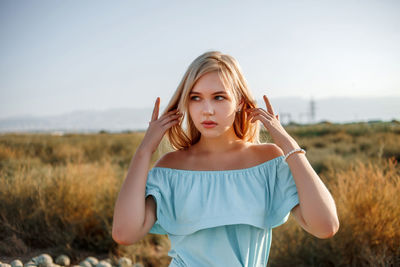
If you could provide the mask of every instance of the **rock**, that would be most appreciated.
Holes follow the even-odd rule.
[[[109,258],[107,258],[102,261],[104,261],[110,263],[112,266],[112,260]]]
[[[141,263],[136,263],[132,266],[135,267],[143,267],[145,266]]]
[[[78,264],[82,267],[92,267],[92,266],[89,261],[85,260],[81,262]]]
[[[53,260],[51,256],[47,254],[43,253],[45,254],[42,254],[37,257],[35,257],[32,259],[35,264],[39,267],[52,267],[53,263]]]
[[[0,263],[0,267],[11,267],[11,265],[6,263],[2,263],[1,265]]]
[[[23,267],[23,263],[19,260],[17,259],[13,261],[12,260],[11,265],[13,267]]]
[[[56,258],[55,263],[62,266],[69,266],[70,264],[70,259],[67,255],[61,254],[63,255],[60,255]]]
[[[32,260],[28,261],[28,262],[24,264],[24,267],[35,267],[38,265]]]
[[[112,266],[109,262],[105,260],[101,260],[95,267],[112,267]]]
[[[132,266],[132,262],[131,259],[130,259],[126,257],[121,257],[118,261],[118,266],[121,267],[130,267]]]
[[[84,260],[90,263],[92,267],[96,266],[98,263],[99,262],[97,258],[91,256],[89,257],[88,257]]]

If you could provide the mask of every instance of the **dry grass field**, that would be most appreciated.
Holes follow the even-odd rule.
[[[135,150],[144,136],[144,132],[132,133],[67,134],[59,136],[47,134],[0,134],[0,260],[19,258],[25,260],[27,256],[38,250],[51,254],[64,253],[70,255],[73,263],[79,263],[83,251],[96,255],[128,256],[134,262],[141,262],[146,266],[168,266],[170,259],[167,254],[170,244],[166,236],[149,234],[134,246],[120,246],[111,239],[112,218],[115,201]],[[396,121],[381,123],[295,125],[284,127],[307,152],[307,158],[333,195],[337,205],[340,224],[339,232],[332,239],[321,239],[315,238],[300,228],[291,216],[287,223],[273,230],[273,241],[268,266],[400,266],[400,167],[398,163],[400,156],[400,124]],[[152,158],[151,167],[162,154],[170,150],[164,139],[162,144]],[[268,133],[262,132],[263,142],[272,142]]]

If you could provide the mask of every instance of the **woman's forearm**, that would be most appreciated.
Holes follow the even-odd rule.
[[[328,190],[309,162],[304,153],[293,153],[286,159],[291,171],[298,191],[299,202],[302,217],[313,235],[320,236],[333,235],[339,229],[339,223],[335,203],[333,198]],[[296,141],[292,138],[288,138],[288,141],[281,146],[281,148],[286,155],[289,152],[294,149],[300,148]]]
[[[145,218],[145,191],[147,179],[152,153],[152,152],[139,146],[134,155],[131,161],[127,174],[120,191],[115,205],[114,212],[112,232],[113,239],[116,240],[125,242],[134,239],[134,235],[143,225]]]

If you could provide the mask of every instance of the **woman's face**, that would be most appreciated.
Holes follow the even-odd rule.
[[[202,135],[209,137],[217,137],[231,128],[234,121],[237,107],[236,106],[235,101],[230,90],[226,90],[221,80],[220,79],[217,71],[211,72],[204,75],[196,82],[189,95],[189,114],[195,125]],[[208,126],[202,123],[205,121],[211,121],[215,122],[214,126]]]

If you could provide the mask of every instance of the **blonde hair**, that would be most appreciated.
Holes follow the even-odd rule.
[[[237,61],[232,56],[216,51],[208,51],[197,57],[189,66],[171,99],[162,114],[163,115],[170,111],[177,109],[183,114],[183,120],[186,119],[186,131],[182,128],[181,124],[176,124],[167,130],[167,134],[169,142],[175,150],[186,149],[195,144],[199,141],[201,134],[195,126],[188,112],[189,94],[195,84],[200,78],[203,75],[210,72],[217,71],[224,85],[225,89],[229,89],[232,91],[236,104],[243,100],[243,104],[241,112],[236,113],[233,125],[234,131],[237,137],[247,142],[259,144],[260,142],[259,134],[260,128],[259,123],[251,123],[247,119],[247,115],[244,111],[249,108],[257,108],[256,103],[250,91],[241,69]]]

